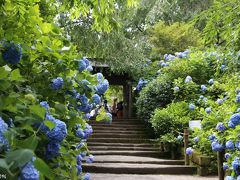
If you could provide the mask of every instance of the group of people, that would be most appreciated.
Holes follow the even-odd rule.
[[[109,106],[107,100],[105,99],[104,98],[103,105],[106,112],[111,113],[113,118],[117,118],[119,119],[123,118],[123,101],[121,101],[117,102],[117,98],[116,97],[113,101],[113,105],[111,106]],[[90,117],[96,117],[98,113],[99,115],[99,110],[101,109],[102,105],[101,105],[95,109],[91,111],[90,115],[92,116]]]
[[[117,102],[117,98],[116,97],[113,101],[113,105],[110,107],[108,106],[106,98],[104,101],[104,107],[106,111],[112,114],[113,118],[117,118],[119,119],[123,118],[123,101]]]

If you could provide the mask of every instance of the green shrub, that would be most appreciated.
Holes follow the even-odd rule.
[[[184,128],[188,126],[188,121],[191,120],[191,115],[188,108],[188,103],[187,103],[183,101],[181,102],[179,102],[173,103],[167,106],[167,108],[161,109],[156,109],[154,112],[154,114],[151,119],[151,122],[157,136],[160,136],[168,133],[177,134],[179,133],[177,132],[182,132]]]

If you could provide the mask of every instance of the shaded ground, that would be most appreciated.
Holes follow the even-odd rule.
[[[187,175],[139,175],[117,174],[91,174],[91,179],[94,180],[216,180],[219,178],[215,176],[214,177],[210,176],[211,177],[203,177]]]

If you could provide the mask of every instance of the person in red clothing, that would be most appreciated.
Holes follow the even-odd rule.
[[[123,101],[119,101],[121,102],[117,103],[117,117],[118,119],[122,119],[123,117],[123,107],[124,109],[123,105]]]

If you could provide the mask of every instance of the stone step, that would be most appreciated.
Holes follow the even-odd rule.
[[[136,124],[116,124],[112,123],[114,124],[91,124],[92,127],[105,127],[110,128],[114,127],[127,128],[146,128],[144,125],[140,124],[134,125]]]
[[[159,146],[155,144],[150,142],[148,143],[141,143],[143,142],[139,143],[111,143],[95,142],[88,142],[87,145],[88,143],[88,147],[104,146],[113,147],[127,147],[125,146],[130,147],[159,147]]]
[[[184,160],[179,160],[161,159],[149,157],[130,156],[114,155],[97,155],[95,156],[94,157],[94,163],[129,163],[138,164],[136,163],[143,164],[154,164],[171,165],[184,165]]]
[[[115,133],[93,133],[91,137],[94,138],[104,138],[108,137],[115,138],[147,138],[146,134],[139,134],[141,133],[137,134],[131,134]]]
[[[164,158],[168,158],[169,157],[169,153],[168,152],[152,151],[132,151],[116,150],[110,150],[112,151],[108,150],[110,151],[91,151],[91,154],[96,155],[116,155],[133,156],[150,157]]]
[[[108,138],[104,137],[106,138],[99,137],[101,138],[96,137],[94,138],[90,137],[88,140],[88,142],[96,142],[111,143],[137,143],[150,142],[150,140],[149,139],[133,138],[110,138],[106,137]]]
[[[134,151],[157,151],[161,150],[159,148],[151,147],[131,147],[125,146],[121,147],[117,146],[88,146],[88,149],[91,151],[101,151],[106,150],[104,151],[113,150],[119,150],[132,151],[136,150]]]
[[[139,121],[124,121],[126,120],[122,121],[117,121],[113,120],[111,124],[124,124],[129,125],[127,124],[132,125],[143,125],[143,123]],[[89,124],[94,125],[103,124],[107,124],[108,123],[104,122],[99,121],[101,122],[93,121],[89,121]]]
[[[146,129],[142,127],[123,127],[125,126],[121,127],[117,127],[105,126],[96,126],[98,127],[93,127],[93,130],[110,130],[110,128],[113,132],[116,131],[145,131],[146,133]]]
[[[127,174],[195,174],[196,172],[196,167],[192,166],[178,165],[169,165],[149,164],[143,164],[123,163],[94,163],[92,164],[84,164],[82,165],[83,169],[83,171],[93,173],[108,173]]]
[[[93,129],[93,134],[97,133],[101,134],[99,133],[103,133],[118,134],[146,134],[146,131],[140,130],[136,130],[132,131],[128,130],[113,130],[115,131],[107,129],[103,130],[105,129],[101,130],[102,129],[98,130],[100,129]]]

